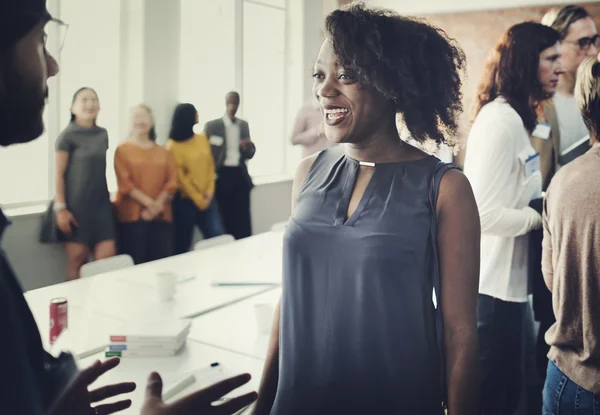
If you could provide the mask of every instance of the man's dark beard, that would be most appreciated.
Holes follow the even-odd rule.
[[[43,133],[44,129],[42,114],[45,98],[48,93],[47,88],[44,92],[42,97],[37,87],[25,84],[27,83],[9,63],[9,68],[4,68],[0,74],[1,79],[0,84],[0,146],[7,146],[13,144],[29,142],[37,138]]]

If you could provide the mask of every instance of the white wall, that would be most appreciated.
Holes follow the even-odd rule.
[[[144,66],[145,48],[140,46],[144,44],[145,29],[144,31],[145,11],[144,0],[128,0],[121,2],[121,14],[120,29],[121,33],[120,76],[120,97],[121,99],[119,112],[124,115],[119,130],[119,136],[123,138],[127,137],[131,130],[130,121],[131,108],[144,101],[144,83],[145,75]]]
[[[225,93],[231,90],[240,90],[241,86],[236,79],[236,61],[239,57],[236,48],[236,40],[234,26],[237,16],[234,1],[230,0],[213,0],[209,1],[181,0],[181,26],[180,43],[181,55],[179,73],[179,87],[178,96],[180,101],[192,103],[198,111],[199,117],[199,127],[202,128],[206,122],[223,115],[225,108]],[[199,33],[198,24],[202,20],[202,28]],[[210,15],[210,19],[204,18]]]
[[[442,0],[412,1],[395,0],[366,0],[369,5],[393,9],[401,13],[418,15],[423,14],[445,13],[476,10],[497,9],[560,4],[565,4],[569,2],[562,0],[454,0],[456,1]],[[579,3],[590,3],[593,1],[586,0],[576,2]]]
[[[153,109],[159,143],[165,143],[168,133],[173,111],[178,100],[179,87],[180,37],[181,16],[179,0],[145,0],[144,43],[144,103]]]
[[[38,240],[41,217],[41,213],[10,218],[13,223],[6,231],[1,242],[3,247],[25,290],[30,290],[65,281],[64,272],[66,257],[62,245],[39,244]],[[272,224],[286,220],[290,217],[291,181],[283,181],[274,183],[259,185],[253,189],[251,197],[252,221],[254,234],[269,231]],[[196,233],[196,240],[201,239],[200,234]]]
[[[119,143],[127,138],[131,129],[131,110],[134,106],[142,103],[149,106],[153,111],[159,144],[165,143],[168,134],[173,110],[178,100],[179,87],[180,37],[181,16],[180,9],[180,0],[126,0],[120,2],[120,62],[118,79],[120,80],[119,99],[119,113],[121,117],[119,127]]]

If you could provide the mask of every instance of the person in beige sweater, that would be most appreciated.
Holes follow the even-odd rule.
[[[557,321],[546,333],[545,338],[550,347],[547,377],[543,394],[544,414],[586,414],[595,415],[600,413],[600,249],[600,136],[600,56],[584,60],[578,71],[575,95],[586,125],[590,132],[592,147],[588,152],[560,170],[555,176],[548,189],[544,203],[543,225],[544,229],[542,270],[546,284],[552,293],[552,302]]]

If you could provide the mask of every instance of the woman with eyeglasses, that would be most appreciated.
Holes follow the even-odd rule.
[[[541,155],[541,164],[544,191],[547,187],[553,176],[563,164],[560,155],[571,146],[589,134],[574,98],[574,92],[577,70],[582,61],[587,57],[597,56],[600,46],[600,40],[595,23],[587,10],[579,6],[570,5],[557,9],[552,9],[544,16],[542,23],[560,32],[561,50],[561,62],[564,68],[565,72],[560,76],[556,94],[552,100],[547,102],[544,108],[544,115],[551,128],[550,137],[534,137],[531,142]]]

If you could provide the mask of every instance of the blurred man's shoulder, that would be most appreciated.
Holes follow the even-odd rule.
[[[208,136],[209,135],[211,130],[215,128],[220,124],[218,123],[222,123],[222,118],[219,118],[211,120],[205,123],[205,132]]]

